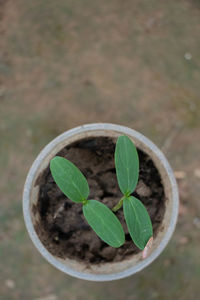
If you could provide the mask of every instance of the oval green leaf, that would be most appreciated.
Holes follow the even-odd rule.
[[[126,222],[128,229],[132,239],[136,246],[142,250],[144,249],[146,245],[149,240],[153,235],[153,232],[151,220],[149,215],[146,209],[140,200],[132,196],[129,197],[124,199],[123,204],[123,209]]]
[[[135,146],[131,140],[126,136],[120,136],[117,141],[116,145],[115,154],[115,164],[118,183],[121,191],[124,195],[131,194],[134,190],[136,186],[138,181],[139,171],[139,162],[137,150]]]
[[[116,248],[120,247],[125,241],[125,237],[123,229],[121,224],[118,219],[115,215],[107,206],[100,202],[95,200],[88,200],[86,204],[84,205],[83,206],[83,213],[88,223],[96,233],[104,242],[113,247]]]
[[[62,192],[70,199],[75,202],[83,202],[88,198],[89,192],[89,187],[86,179],[79,169],[71,162],[65,158],[57,156],[50,161],[50,167],[51,173],[56,183]]]

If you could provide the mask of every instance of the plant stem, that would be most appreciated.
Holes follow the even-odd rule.
[[[82,198],[82,203],[83,205],[87,204],[88,200],[84,198]]]
[[[125,197],[124,195],[117,204],[117,205],[112,208],[112,211],[115,212],[120,209],[123,204],[123,201]]]

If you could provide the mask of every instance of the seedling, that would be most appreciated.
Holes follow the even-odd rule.
[[[126,136],[120,136],[117,141],[115,152],[115,163],[118,183],[121,191],[123,195],[119,202],[113,209],[113,211],[117,211],[123,204],[123,209],[124,215],[129,232],[132,239],[135,244],[139,249],[143,250],[152,236],[153,236],[152,224],[148,213],[146,209],[140,200],[135,197],[131,195],[134,191],[136,187],[138,181],[139,173],[139,160],[136,148],[132,141]]]
[[[85,177],[77,167],[70,161],[62,157],[57,156],[52,159],[50,163],[50,167],[51,173],[56,183],[63,193],[71,200],[77,203],[82,203],[83,214],[87,222],[101,239],[109,245],[115,248],[117,248],[123,245],[125,241],[124,231],[120,222],[114,213],[123,206],[124,215],[130,235],[136,246],[140,249],[144,249],[150,239],[152,240],[153,231],[151,221],[147,211],[141,201],[131,195],[134,191],[138,182],[139,170],[139,161],[136,148],[131,140],[126,136],[120,136],[117,141],[115,152],[115,162],[118,184],[123,195],[116,206],[111,210],[101,202],[92,199],[88,199],[89,193],[89,188],[88,183]]]

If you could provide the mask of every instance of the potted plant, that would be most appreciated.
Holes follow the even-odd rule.
[[[33,242],[41,254],[53,265],[60,270],[75,277],[93,281],[108,281],[126,277],[139,271],[148,265],[160,254],[167,244],[174,230],[177,218],[178,208],[178,192],[173,173],[165,157],[155,145],[141,134],[127,127],[111,124],[104,124],[99,123],[80,126],[66,132],[59,136],[47,145],[37,157],[30,170],[24,187],[23,208],[26,227]],[[69,187],[66,183],[66,170],[67,172]]]

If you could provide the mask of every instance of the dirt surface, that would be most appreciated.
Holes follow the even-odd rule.
[[[139,249],[133,243],[128,231],[123,214],[123,209],[118,210],[116,214],[124,229],[126,239],[124,245],[116,249],[109,246],[98,237],[85,220],[82,211],[82,204],[75,204],[62,193],[55,183],[48,168],[38,178],[36,182],[40,187],[37,207],[34,206],[34,211],[38,210],[40,215],[40,222],[35,226],[40,239],[49,251],[54,255],[63,258],[71,258],[79,260],[84,260],[85,263],[99,263],[122,261],[131,255],[139,252]],[[78,167],[88,180],[90,191],[89,199],[95,199],[101,201],[111,209],[117,204],[122,195],[119,189],[117,182],[114,160],[114,155],[116,139],[104,137],[93,139],[86,139],[68,146],[56,155],[65,157],[74,163]],[[164,191],[160,176],[151,158],[141,151],[138,151],[140,163],[139,182],[138,186],[132,195],[140,199],[146,207],[151,217],[155,237],[162,223],[165,209],[165,200]]]
[[[199,89],[200,75],[200,61],[199,57],[200,41],[200,0],[161,1],[155,0],[104,0],[100,1],[94,0],[77,1],[71,0],[33,0],[7,0],[0,3],[0,164],[1,173],[0,188],[0,299],[5,300],[29,300],[47,299],[63,300],[67,299],[80,300],[122,299],[131,300],[145,299],[154,300],[195,300],[199,298],[200,267],[199,251],[200,219],[200,145],[199,141],[200,123],[200,93]],[[109,122],[127,126],[139,131],[149,138],[164,152],[172,167],[178,180],[180,199],[180,211],[176,229],[168,245],[159,257],[148,267],[134,276],[115,282],[99,283],[82,281],[66,275],[52,267],[36,250],[25,229],[22,211],[22,192],[27,173],[33,161],[44,146],[59,134],[76,126],[93,122]]]

